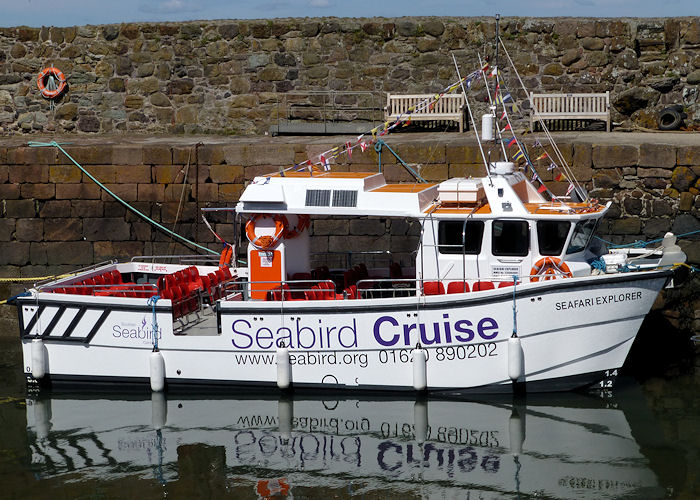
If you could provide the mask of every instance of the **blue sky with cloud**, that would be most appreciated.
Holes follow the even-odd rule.
[[[113,2],[101,0],[0,0],[0,26],[28,25],[33,26],[67,26],[89,24],[102,24],[141,21],[178,21],[200,19],[266,19],[278,17],[344,17],[458,16],[492,16],[498,11],[504,18],[515,16],[555,17],[562,16],[599,17],[667,17],[700,15],[700,0],[498,0],[431,0],[420,2],[411,2],[404,0],[209,0],[120,0]]]

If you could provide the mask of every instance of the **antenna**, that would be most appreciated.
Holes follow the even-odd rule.
[[[496,23],[495,34],[495,40],[494,69],[496,72],[495,76],[496,80],[496,88],[498,85],[498,50],[500,30],[500,15],[498,12],[495,16]],[[496,111],[494,108],[493,133],[494,147],[497,142],[498,138],[497,129],[498,125],[496,119]],[[504,159],[507,160],[507,157]]]

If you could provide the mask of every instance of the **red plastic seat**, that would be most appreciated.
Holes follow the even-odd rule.
[[[490,290],[495,288],[493,282],[487,281],[479,281],[475,283],[474,284],[472,288],[473,291],[477,291]]]
[[[503,281],[505,282],[501,282],[498,284],[498,288],[502,288],[509,287],[514,285],[514,282],[512,281]]]
[[[344,292],[348,299],[357,299],[357,289],[355,285],[351,285],[345,289]]]
[[[469,286],[467,282],[459,281],[456,281],[448,283],[447,292],[448,294],[459,293],[465,293],[470,291]]]
[[[123,282],[122,277],[120,272],[115,269],[111,271],[112,283],[114,284],[118,284]]]
[[[440,295],[445,293],[445,289],[443,283],[440,281],[426,281],[423,285],[423,289],[424,295]]]

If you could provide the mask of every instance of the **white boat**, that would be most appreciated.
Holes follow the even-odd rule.
[[[635,423],[645,423],[645,415],[637,408],[630,412],[614,399],[597,399],[580,396],[514,403],[508,398],[476,402],[439,400],[293,399],[192,399],[154,393],[151,398],[99,399],[54,396],[27,400],[27,438],[33,474],[40,480],[97,481],[126,479],[160,483],[171,492],[195,488],[202,476],[192,474],[206,466],[208,488],[239,496],[275,489],[293,496],[312,489],[357,488],[356,494],[390,493],[409,496],[420,491],[423,497],[464,497],[466,491],[483,499],[519,494],[561,498],[642,496],[661,499],[665,492],[635,437]]]
[[[671,232],[652,250],[612,249],[609,253],[592,235],[609,206],[591,199],[572,180],[570,192],[579,198],[546,196],[536,172],[532,179],[512,161],[488,161],[484,154],[484,178],[452,178],[438,183],[390,184],[381,172],[339,172],[329,167],[329,158],[367,146],[362,137],[320,155],[321,170],[308,163],[254,179],[244,190],[235,208],[236,223],[246,222],[246,264],[229,258],[245,246],[241,240],[226,248],[219,265],[173,263],[153,258],[136,258],[126,263],[110,262],[40,284],[16,298],[26,373],[29,383],[149,384],[154,391],[205,385],[256,388],[406,392],[424,391],[452,396],[473,392],[554,391],[590,386],[610,387],[659,291],[672,280],[672,266],[686,261]],[[406,234],[408,220],[421,229],[415,238],[405,237],[393,252],[381,233],[372,238],[319,236],[321,225],[348,229],[370,224],[374,232]],[[483,67],[449,88],[463,87],[485,73]],[[493,152],[508,158],[502,128]],[[526,149],[514,136],[507,144],[518,146],[512,160],[522,158]],[[396,124],[374,128],[370,142]],[[498,93],[495,102],[507,100]]]

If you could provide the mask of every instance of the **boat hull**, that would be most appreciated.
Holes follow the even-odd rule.
[[[289,356],[292,389],[302,391],[332,390],[336,391],[413,392],[418,387],[414,375],[413,350],[419,346],[428,353],[425,367],[427,392],[453,397],[471,393],[568,390],[593,385],[609,389],[626,357],[645,315],[672,274],[667,271],[652,271],[540,282],[514,287],[462,294],[351,300],[321,300],[276,302],[242,301],[221,301],[214,312],[189,330],[174,331],[169,300],[159,301],[154,314],[146,299],[86,298],[44,293],[18,299],[25,372],[30,383],[39,385],[96,384],[149,388],[149,361],[157,334],[158,349],[164,360],[166,390],[200,390],[207,387],[225,391],[278,387],[278,348],[283,345]],[[509,340],[515,332],[521,347],[522,372],[514,382],[509,375]],[[44,355],[45,373],[40,379],[33,378],[32,344],[40,339]]]

